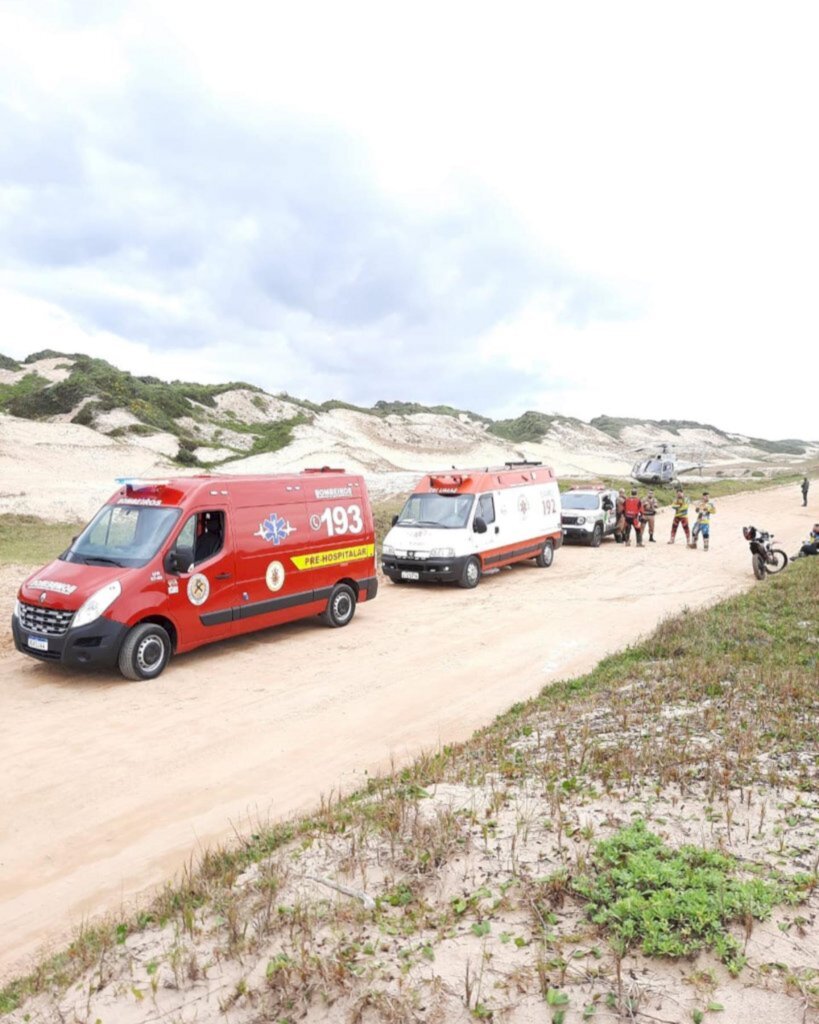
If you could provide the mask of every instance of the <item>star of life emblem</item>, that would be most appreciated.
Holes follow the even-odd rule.
[[[266,541],[277,545],[286,540],[290,533],[295,532],[296,528],[290,524],[287,520],[279,516],[275,512],[271,512],[260,524],[259,529],[254,535],[259,537]]]

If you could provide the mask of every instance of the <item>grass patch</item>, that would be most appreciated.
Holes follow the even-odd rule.
[[[729,931],[729,924],[767,919],[777,904],[798,902],[804,895],[803,888],[810,878],[778,881],[741,877],[736,858],[688,844],[674,851],[639,820],[597,844],[592,860],[593,871],[574,879],[573,890],[588,901],[588,914],[593,922],[601,926],[626,949],[637,945],[647,956],[677,957],[690,956],[702,949],[712,949],[735,976],[746,963],[739,940]]]
[[[0,564],[33,564],[42,565],[54,559],[67,548],[72,538],[82,530],[84,524],[74,523],[52,523],[31,515],[0,514]]]
[[[692,502],[707,490],[712,499],[799,483],[803,474],[792,473],[770,476],[751,477],[740,479],[718,479],[705,482],[682,482],[682,489]],[[608,488],[618,490],[623,489],[628,495],[633,488],[643,497],[650,488],[661,506],[669,505],[675,500],[677,488],[666,485],[650,485],[638,483],[628,478],[601,476],[594,479],[591,483],[602,483]],[[565,478],[559,482],[559,487],[562,492],[584,485],[570,478]]]

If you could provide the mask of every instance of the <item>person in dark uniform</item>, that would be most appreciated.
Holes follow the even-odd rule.
[[[806,475],[802,481],[801,485],[801,489],[803,501],[803,507],[807,507],[807,501],[809,486],[809,481]]]

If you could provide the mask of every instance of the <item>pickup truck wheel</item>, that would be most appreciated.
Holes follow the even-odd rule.
[[[347,625],[353,618],[356,606],[356,600],[355,593],[348,584],[337,584],[331,593],[326,610],[320,616],[322,622],[332,628],[339,628]]]
[[[481,574],[480,563],[476,557],[472,556],[465,561],[461,576],[458,582],[460,587],[468,589],[474,589],[479,583]]]
[[[550,567],[553,562],[554,556],[554,551],[553,542],[550,540],[545,540],[542,551],[535,557],[535,562],[538,567],[545,568]]]
[[[143,680],[157,678],[167,665],[171,655],[171,642],[168,633],[162,626],[152,623],[142,623],[133,627],[126,636],[119,653],[118,665],[122,675],[131,680]]]
[[[603,538],[603,527],[601,523],[597,523],[594,527],[590,540],[590,547],[596,548],[600,546]]]

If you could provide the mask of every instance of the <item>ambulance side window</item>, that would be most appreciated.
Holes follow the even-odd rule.
[[[494,499],[491,494],[485,494],[480,496],[478,506],[477,515],[481,517],[488,526],[495,521],[495,514]]]
[[[185,573],[189,571],[194,559],[194,548],[196,535],[197,515],[195,514],[188,518],[177,537],[173,550],[177,560],[178,571]]]
[[[187,519],[178,536],[173,549],[176,556],[178,571],[185,573],[195,566],[212,557],[220,551],[224,542],[224,513],[216,510],[195,513]]]

